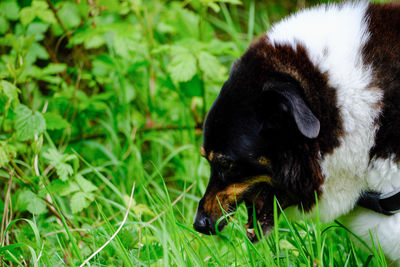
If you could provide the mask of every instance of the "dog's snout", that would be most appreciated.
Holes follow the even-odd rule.
[[[197,213],[197,214],[195,217],[193,226],[196,231],[206,234],[214,234],[215,232],[215,223],[212,218],[211,218],[200,213]]]

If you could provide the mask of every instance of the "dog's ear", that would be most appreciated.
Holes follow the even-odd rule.
[[[320,129],[320,123],[319,121],[310,109],[305,102],[298,89],[293,84],[286,82],[275,82],[264,84],[263,93],[269,95],[277,95],[281,97],[271,97],[276,101],[280,101],[283,103],[273,103],[278,104],[279,108],[289,113],[293,118],[301,134],[310,139],[315,138],[318,136]]]

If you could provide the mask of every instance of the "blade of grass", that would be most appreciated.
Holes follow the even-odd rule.
[[[89,261],[104,249],[113,239],[117,237],[118,242],[119,246],[123,252],[124,257],[123,259],[124,263],[128,266],[133,266],[129,258],[128,253],[117,236],[123,227],[128,217],[130,208],[131,208],[132,201],[135,188],[135,182],[132,187],[132,190],[130,196],[129,201],[126,212],[122,221],[119,227],[118,228],[110,238],[98,249],[93,253],[86,259],[84,260],[80,266],[81,267],[89,263]],[[107,219],[101,211],[99,207],[99,211],[103,218],[107,223],[107,224],[111,230],[112,228]]]

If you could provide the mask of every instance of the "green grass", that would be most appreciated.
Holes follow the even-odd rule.
[[[192,227],[192,219],[200,196],[206,186],[208,170],[205,161],[199,157],[196,146],[179,146],[175,148],[165,143],[165,139],[150,134],[152,143],[157,145],[147,163],[153,167],[144,168],[145,162],[137,158],[117,163],[108,162],[98,165],[92,165],[81,158],[82,172],[100,187],[95,191],[93,204],[76,214],[72,214],[65,200],[49,191],[53,204],[62,216],[60,220],[48,213],[40,216],[32,216],[26,213],[15,212],[15,218],[26,218],[12,223],[7,232],[14,242],[1,248],[0,252],[3,256],[3,263],[33,264],[40,256],[39,265],[53,266],[63,264],[77,266],[108,240],[116,230],[123,219],[125,213],[129,212],[128,218],[122,229],[114,240],[90,261],[93,266],[108,265],[169,265],[184,266],[219,265],[316,266],[365,266],[369,261],[371,266],[385,266],[385,262],[375,250],[364,252],[355,245],[344,228],[337,225],[320,225],[319,223],[303,222],[290,223],[285,216],[281,216],[279,224],[271,236],[254,245],[248,241],[243,226],[247,222],[244,207],[240,208],[234,219],[219,236],[210,237],[195,232]],[[177,171],[171,177],[163,177],[162,173],[172,164]],[[130,189],[136,184],[133,199],[134,205],[127,211]],[[186,140],[193,138],[186,131],[178,130],[175,134]],[[145,142],[146,136],[138,137],[137,143]],[[42,177],[43,184],[48,183],[49,177]],[[81,150],[91,146],[82,144]],[[96,143],[99,150],[103,145]]]
[[[338,222],[327,225],[301,218],[296,222],[289,222],[285,215],[275,216],[276,227],[270,236],[255,244],[248,241],[243,225],[247,222],[245,207],[241,206],[224,231],[215,236],[206,236],[193,231],[192,221],[199,200],[207,185],[209,170],[206,160],[200,157],[199,149],[202,139],[200,126],[227,75],[230,64],[240,56],[254,37],[261,34],[275,21],[300,7],[302,1],[243,1],[242,5],[227,3],[237,1],[103,1],[91,5],[84,1],[20,1],[9,0],[0,2],[0,171],[0,212],[1,219],[0,260],[2,266],[79,266],[105,244],[89,261],[91,266],[202,266],[215,265],[232,266],[387,266],[379,247],[368,248]],[[314,5],[317,1],[307,1],[305,5]]]

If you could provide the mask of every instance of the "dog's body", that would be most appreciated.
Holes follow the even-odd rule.
[[[211,163],[211,179],[205,195],[199,205],[195,228],[203,232],[212,231],[213,223],[221,216],[215,198],[223,208],[232,209],[233,198],[255,204],[257,209],[257,219],[266,233],[271,229],[271,196],[276,195],[283,207],[301,207],[313,215],[315,191],[319,197],[319,213],[322,220],[328,222],[342,216],[345,223],[358,235],[371,245],[370,230],[390,259],[400,263],[400,212],[390,217],[356,206],[358,200],[364,191],[387,193],[400,189],[400,6],[393,4],[379,5],[357,2],[317,7],[297,13],[275,25],[266,35],[255,42],[233,67],[229,78],[209,113],[205,126],[203,153]]]

